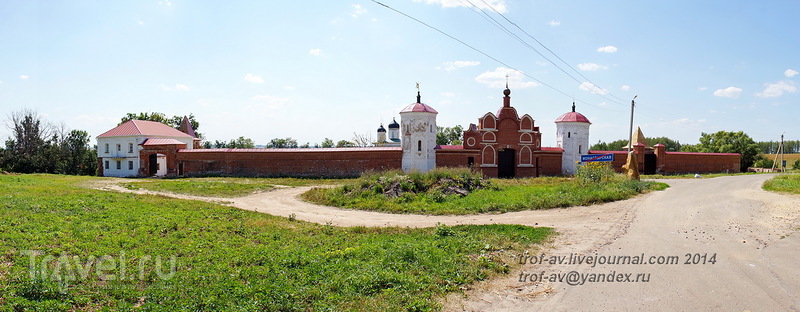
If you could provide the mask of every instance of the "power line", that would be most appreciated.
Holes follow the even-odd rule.
[[[497,14],[501,16],[504,20],[518,29],[527,36],[532,39],[542,47],[553,55],[569,68],[591,84],[600,89],[603,89],[597,84],[577,70],[557,54],[546,46],[540,41],[523,29],[517,24],[498,11],[492,6],[488,4],[485,0],[481,0],[485,5],[491,9]],[[579,83],[583,83],[580,81],[573,76],[564,71],[560,66],[543,55],[537,50],[525,42],[525,44],[535,51],[553,65],[560,69],[563,72],[575,80]],[[625,101],[609,92],[607,94],[621,101]],[[617,104],[624,105],[622,103],[606,98],[612,102]],[[476,6],[475,6],[479,10],[484,11]],[[470,2],[471,5],[475,5]],[[515,35],[515,37],[520,38]]]
[[[374,3],[375,3],[395,12],[419,23],[455,41],[456,41],[469,48],[502,65],[508,68],[518,72],[542,85],[547,87],[565,96],[572,98],[573,96],[536,78],[508,64],[457,38],[425,22],[405,13],[387,5],[376,0],[369,0]],[[577,101],[596,108],[609,111],[614,111],[578,99]]]

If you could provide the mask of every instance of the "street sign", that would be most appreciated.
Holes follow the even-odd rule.
[[[592,154],[588,155],[581,155],[581,162],[609,162],[614,160],[614,154]]]

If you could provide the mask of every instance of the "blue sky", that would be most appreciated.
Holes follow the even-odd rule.
[[[384,4],[420,20],[478,49],[482,54],[426,26],[371,1],[4,1],[0,2],[0,105],[3,116],[28,107],[49,121],[88,131],[93,137],[115,126],[126,112],[157,111],[172,115],[195,114],[208,140],[226,140],[245,135],[261,145],[276,137],[294,137],[301,143],[319,143],[325,138],[350,140],[355,132],[373,136],[380,123],[388,124],[404,106],[416,100],[415,82],[420,82],[423,101],[437,109],[439,126],[467,126],[488,111],[495,112],[502,104],[502,91],[508,73],[513,104],[520,114],[530,113],[543,133],[543,146],[555,146],[555,118],[569,110],[574,98],[579,111],[592,121],[590,142],[609,141],[627,136],[630,100],[638,94],[635,122],[647,136],[667,136],[685,143],[697,143],[701,132],[744,131],[756,140],[777,140],[784,131],[788,139],[800,139],[795,118],[800,115],[798,86],[800,63],[799,1],[656,1],[384,0]],[[546,49],[505,20],[504,16],[543,44]],[[524,43],[492,23],[494,19]],[[11,131],[2,127],[0,137],[8,137]]]

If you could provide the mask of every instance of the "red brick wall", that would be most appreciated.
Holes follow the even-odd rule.
[[[539,157],[540,175],[547,176],[556,176],[562,174],[562,155],[561,151],[556,153],[545,153],[539,154],[535,152],[534,157]]]
[[[669,173],[709,173],[730,172],[735,173],[740,172],[740,154],[716,154],[666,152],[665,162],[659,161],[659,166],[662,172]]]
[[[657,159],[657,173],[667,174],[696,173],[740,172],[739,161],[740,163],[740,154],[702,153],[666,152]],[[590,151],[590,154],[603,154],[610,153],[614,154],[614,161],[611,163],[616,171],[622,172],[622,167],[627,161],[627,151]],[[637,155],[639,161],[643,164],[643,156]],[[640,167],[640,171],[644,169]]]
[[[476,149],[447,150],[444,149],[438,149],[436,152],[436,167],[467,167],[468,163],[469,157],[473,157],[474,165],[473,167],[477,168],[480,163],[480,150]]]
[[[298,176],[321,177],[355,177],[366,171],[372,170],[379,171],[397,169],[401,168],[402,153],[400,149],[388,150],[367,149],[357,150],[341,150],[329,149],[317,151],[309,150],[300,151],[252,150],[231,150],[187,151],[179,151],[177,159],[183,166],[184,174],[188,176],[210,174],[257,176]]]

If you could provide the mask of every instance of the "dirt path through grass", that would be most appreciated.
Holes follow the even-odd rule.
[[[679,256],[681,265],[661,266],[599,265],[595,268],[584,265],[525,265],[505,278],[479,283],[465,295],[451,294],[445,303],[445,311],[555,311],[630,310],[637,307],[647,310],[676,310],[675,303],[680,303],[678,310],[783,310],[800,308],[800,264],[793,255],[800,246],[800,234],[794,234],[800,226],[800,197],[767,193],[759,186],[773,175],[752,175],[690,180],[668,180],[671,187],[664,191],[645,194],[627,200],[597,205],[546,210],[460,216],[428,216],[349,210],[316,205],[302,201],[297,197],[311,187],[285,188],[238,198],[208,198],[125,189],[110,182],[100,188],[117,191],[220,202],[238,208],[287,217],[293,213],[298,220],[341,226],[374,226],[429,227],[442,223],[449,225],[502,223],[555,227],[560,234],[549,248],[539,254],[559,256],[579,255],[612,256],[616,255]],[[601,283],[572,286],[565,282],[520,282],[520,273],[570,273],[650,273],[649,283]],[[686,254],[718,254],[714,265],[682,265]]]

